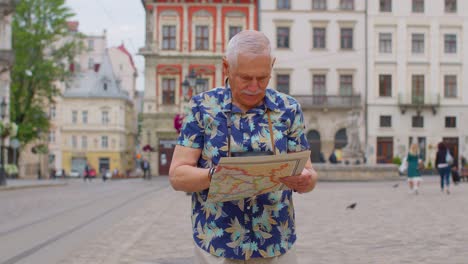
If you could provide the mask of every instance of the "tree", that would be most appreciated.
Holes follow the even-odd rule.
[[[65,6],[65,0],[22,0],[17,4],[12,25],[13,47],[15,59],[11,75],[10,111],[11,121],[18,125],[18,139],[25,145],[39,137],[39,131],[48,131],[50,125],[47,112],[47,106],[54,102],[54,98],[61,95],[56,84],[68,81],[71,76],[69,68],[74,58],[81,50],[81,37],[77,32],[72,32],[68,29],[67,22],[74,15],[69,8]]]

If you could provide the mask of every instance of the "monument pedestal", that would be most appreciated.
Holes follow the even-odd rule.
[[[398,170],[398,166],[394,164],[380,164],[372,165],[364,164],[356,165],[334,164],[321,164],[317,163],[312,165],[317,172],[319,181],[374,181],[399,180],[400,178]]]

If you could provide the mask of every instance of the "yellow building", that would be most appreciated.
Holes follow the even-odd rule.
[[[136,125],[132,95],[121,86],[122,82],[115,76],[108,51],[105,51],[101,64],[96,64],[93,71],[77,73],[73,81],[64,91],[61,106],[61,143],[61,166],[68,175],[72,170],[82,175],[87,161],[96,170],[98,174],[104,170],[113,171],[117,169],[124,175],[135,169],[134,158]]]

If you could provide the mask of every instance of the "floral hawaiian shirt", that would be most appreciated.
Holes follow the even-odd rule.
[[[297,152],[307,150],[309,146],[304,134],[304,125],[302,112],[298,103],[291,97],[268,88],[263,104],[259,106],[244,112],[231,103],[231,95],[230,88],[216,88],[195,96],[191,100],[189,112],[185,117],[178,144],[187,147],[202,149],[202,153],[198,161],[198,167],[208,168],[213,164],[218,164],[220,158],[228,155],[227,134],[227,113],[231,112],[232,127],[231,136],[231,152],[239,152],[272,151],[271,140],[266,109],[269,109],[273,126],[275,146],[277,153]],[[279,256],[291,248],[296,239],[295,228],[294,210],[292,198],[292,191],[278,191],[240,200],[225,202],[206,202],[208,189],[192,194],[192,218],[193,238],[198,246],[213,255],[232,259],[247,260],[251,258],[265,258]]]

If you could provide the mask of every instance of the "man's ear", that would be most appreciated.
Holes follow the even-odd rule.
[[[229,74],[229,64],[227,60],[226,56],[223,56],[222,62],[223,66],[223,72],[225,76],[228,76]]]

